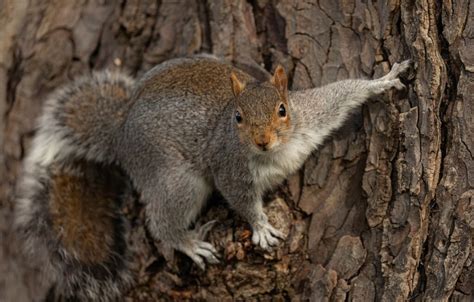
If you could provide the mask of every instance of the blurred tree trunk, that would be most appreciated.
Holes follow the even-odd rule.
[[[410,58],[416,63],[416,71],[407,92],[380,97],[356,112],[346,126],[309,159],[303,168],[269,197],[267,209],[273,222],[289,236],[274,254],[266,254],[250,246],[247,225],[234,217],[221,203],[211,208],[203,217],[217,216],[221,223],[210,235],[224,257],[222,263],[201,273],[183,256],[173,263],[167,262],[145,231],[142,210],[137,201],[126,208],[132,227],[130,239],[135,255],[137,286],[127,294],[135,302],[155,299],[248,300],[352,300],[356,301],[453,300],[472,301],[474,297],[474,50],[474,2],[467,0],[370,1],[314,0],[310,1],[282,0],[155,1],[151,0],[91,1],[2,0],[0,11],[0,301],[42,300],[52,285],[40,283],[33,264],[20,256],[15,236],[11,233],[13,189],[22,159],[29,148],[34,122],[48,93],[77,75],[104,68],[119,69],[137,76],[166,59],[207,51],[245,65],[256,74],[260,67],[270,71],[280,62],[290,74],[292,89],[308,88],[351,77],[379,77],[395,62]]]

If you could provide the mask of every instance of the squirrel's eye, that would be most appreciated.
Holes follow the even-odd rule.
[[[286,110],[284,105],[282,103],[279,108],[279,111],[278,112],[280,117],[285,117],[286,115]]]
[[[235,116],[237,123],[241,124],[240,123],[242,122],[242,118],[240,112],[238,111],[236,111]]]

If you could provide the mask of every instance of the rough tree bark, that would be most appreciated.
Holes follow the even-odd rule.
[[[130,238],[135,255],[134,268],[138,283],[126,296],[134,301],[181,299],[212,300],[343,300],[364,301],[441,300],[472,301],[474,297],[474,74],[474,2],[467,0],[368,1],[348,0],[166,1],[140,0],[94,1],[2,0],[0,7],[0,301],[42,300],[52,285],[40,283],[34,265],[20,256],[15,236],[11,233],[13,189],[22,159],[29,147],[34,121],[47,94],[77,75],[104,68],[119,69],[138,76],[154,65],[170,58],[207,51],[240,63],[257,73],[260,67],[270,71],[278,63],[284,64],[290,75],[292,89],[312,87],[351,77],[377,77],[388,71],[394,62],[411,57],[416,63],[416,71],[407,92],[380,97],[356,112],[347,125],[310,158],[302,169],[270,196],[267,210],[274,224],[288,234],[286,242],[271,254],[254,249],[250,243],[248,226],[237,218],[217,198],[202,219],[218,218],[221,223],[211,234],[211,239],[219,248],[224,260],[202,273],[183,256],[169,263],[144,229],[142,206],[132,200],[125,210],[132,227]]]

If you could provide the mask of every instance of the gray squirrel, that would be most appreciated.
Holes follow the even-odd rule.
[[[125,240],[125,225],[116,201],[120,198],[118,190],[106,180],[109,165],[118,165],[124,170],[145,205],[147,227],[154,238],[190,257],[203,270],[206,262],[218,263],[218,253],[212,244],[203,240],[214,223],[208,223],[197,229],[189,230],[213,190],[219,191],[232,209],[246,220],[252,228],[252,242],[265,250],[277,245],[283,234],[271,225],[263,211],[262,196],[302,166],[306,158],[336,129],[341,126],[352,110],[374,96],[394,88],[403,89],[399,76],[409,68],[410,62],[395,63],[388,74],[376,80],[343,80],[318,88],[288,92],[288,80],[284,70],[279,64],[268,81],[258,82],[250,75],[219,59],[209,57],[176,58],[156,66],[136,82],[123,74],[100,72],[74,81],[54,94],[46,101],[29,154],[25,160],[23,173],[18,185],[18,196],[16,204],[16,225],[28,252],[44,260],[44,270],[57,284],[61,295],[82,300],[114,300],[133,282],[128,267],[130,261]]]

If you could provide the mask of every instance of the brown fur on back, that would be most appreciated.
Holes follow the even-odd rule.
[[[233,97],[230,77],[232,71],[238,74],[239,78],[245,81],[250,81],[254,79],[240,70],[234,68],[229,64],[224,64],[218,60],[200,59],[190,61],[182,63],[167,69],[159,74],[149,78],[142,85],[142,89],[140,95],[148,94],[152,95],[164,90],[181,91],[189,93],[194,95],[205,96],[212,99],[219,100],[226,100]]]

